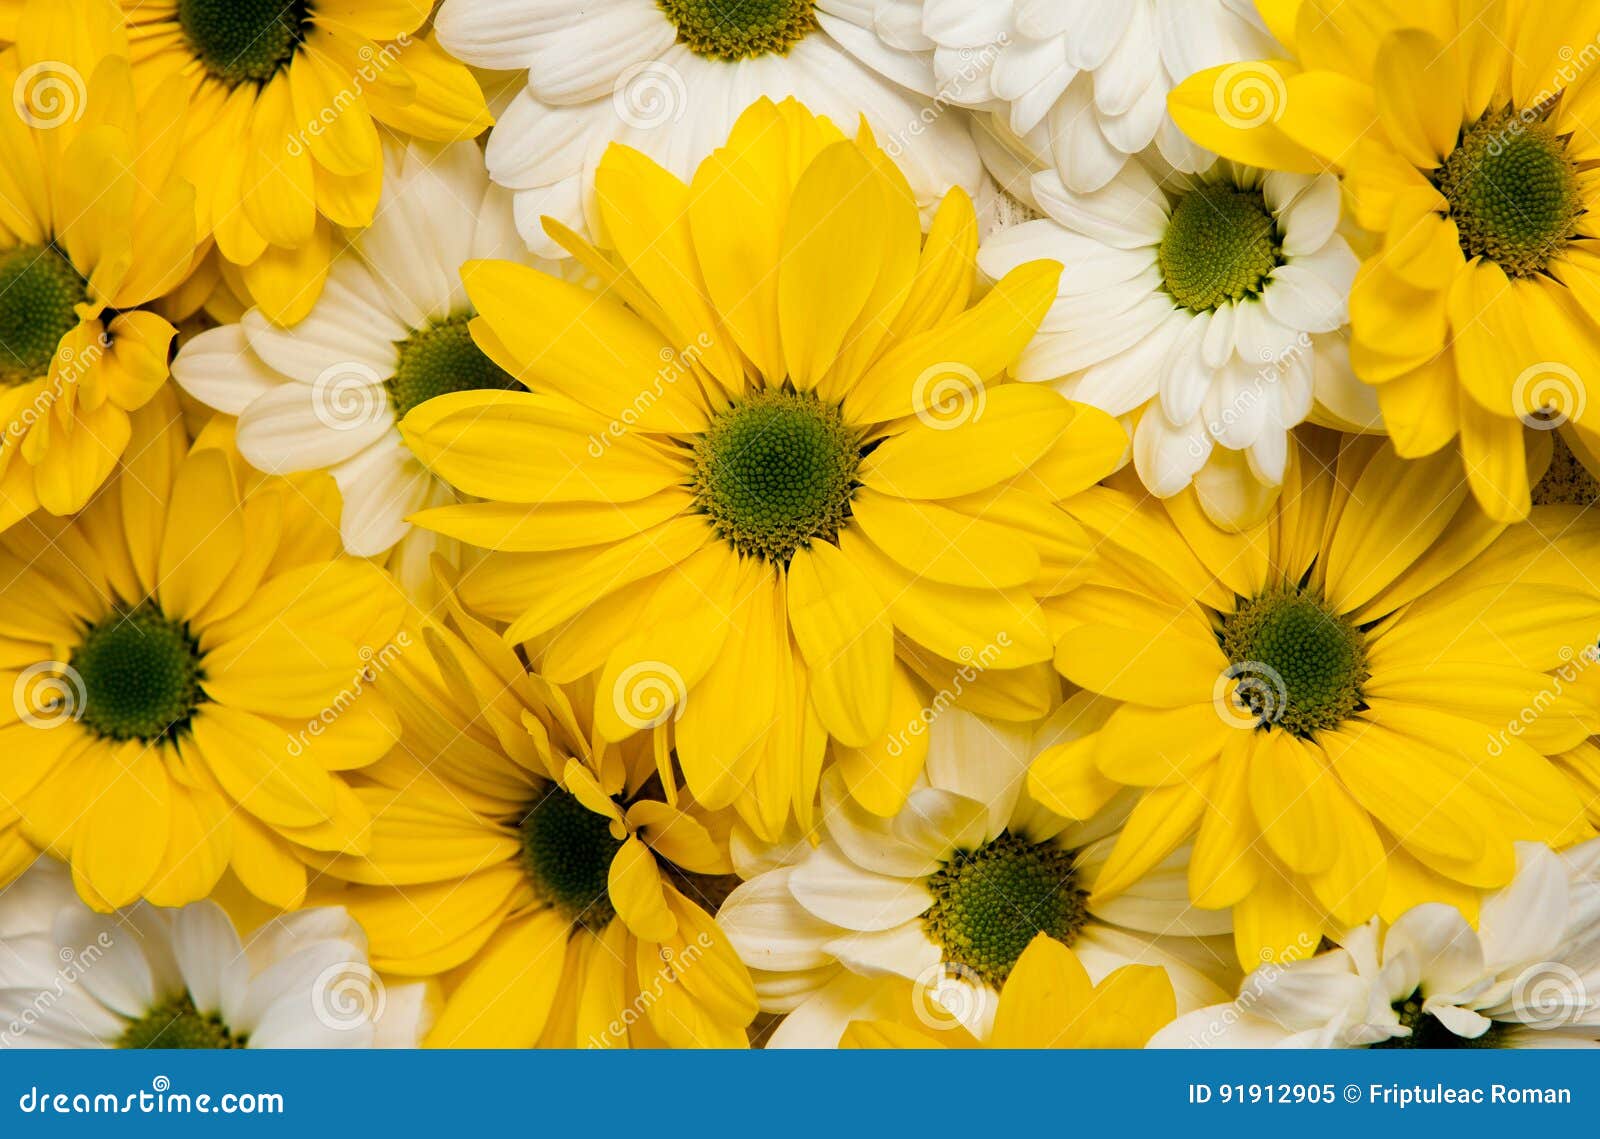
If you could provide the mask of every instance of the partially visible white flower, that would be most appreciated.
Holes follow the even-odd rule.
[[[368,965],[366,935],[342,907],[316,907],[271,919],[242,942],[229,916],[212,900],[169,910],[140,903],[109,915],[93,912],[78,898],[66,866],[44,857],[0,895],[0,1048],[225,1047],[274,1048],[417,1047],[432,1020],[429,987],[421,981],[386,986]]]
[[[1585,1047],[1600,1044],[1600,840],[1593,840],[1560,854],[1538,844],[1518,843],[1518,873],[1509,885],[1484,900],[1475,930],[1455,907],[1434,903],[1417,906],[1386,926],[1377,918],[1345,935],[1339,948],[1284,966],[1265,965],[1245,979],[1237,1000],[1184,1014],[1154,1037],[1149,1047]]]

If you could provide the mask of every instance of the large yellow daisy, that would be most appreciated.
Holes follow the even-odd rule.
[[[176,77],[189,108],[183,131],[181,171],[194,186],[199,220],[263,313],[282,323],[294,323],[307,313],[320,294],[340,228],[370,224],[384,177],[379,127],[439,141],[476,136],[491,123],[482,94],[469,69],[446,56],[422,30],[433,0],[119,0],[127,19],[140,98]]]
[[[1600,527],[1568,508],[1542,508],[1530,522],[1509,526],[1487,517],[1472,500],[1449,453],[1406,462],[1386,442],[1314,434],[1295,449],[1281,502],[1263,525],[1236,535],[1211,525],[1190,493],[1161,503],[1106,488],[1072,506],[1081,522],[1106,538],[1112,573],[1046,605],[1060,637],[1057,667],[1100,701],[1083,714],[1097,730],[1040,756],[1029,776],[1034,794],[1059,813],[1082,818],[1122,786],[1145,788],[1095,889],[1113,896],[1191,837],[1190,894],[1204,908],[1233,906],[1236,947],[1243,963],[1312,952],[1322,934],[1438,899],[1475,914],[1478,892],[1510,881],[1518,839],[1564,845],[1589,836],[1589,786],[1568,777],[1548,758],[1582,745],[1600,716],[1586,689],[1553,673],[1589,653],[1600,624],[1600,595],[1583,574],[1600,552]]]
[[[1586,56],[1600,35],[1600,8],[1588,0],[1463,0],[1459,3],[1396,4],[1388,0],[1273,0],[1260,7],[1297,58],[1213,69],[1190,78],[1170,98],[1176,120],[1198,141],[1234,159],[1283,171],[1341,170],[1349,212],[1373,239],[1351,295],[1351,358],[1358,377],[1377,386],[1381,410],[1399,452],[1408,457],[1430,454],[1457,438],[1467,478],[1484,510],[1503,520],[1521,519],[1531,508],[1524,428],[1566,419],[1592,450],[1600,438],[1600,407],[1588,407],[1600,368],[1600,227],[1600,84]]]
[[[391,746],[397,724],[363,675],[368,660],[395,639],[404,604],[379,569],[340,555],[337,490],[327,477],[276,479],[254,474],[232,449],[226,430],[215,425],[189,450],[170,387],[135,416],[127,464],[82,513],[67,522],[36,514],[0,537],[0,681],[12,695],[0,708],[0,867],[9,878],[37,847],[69,861],[80,895],[105,911],[141,898],[172,907],[207,897],[227,869],[258,898],[285,909],[300,905],[306,889],[305,865],[290,852],[297,844],[323,850],[364,849],[368,817],[339,774],[375,760]]]
[[[562,683],[594,675],[595,725],[611,741],[653,727],[663,750],[674,744],[690,790],[711,809],[735,803],[761,834],[775,837],[793,807],[808,819],[828,738],[837,743],[852,791],[881,815],[897,810],[921,765],[925,734],[897,747],[894,731],[919,721],[922,700],[910,680],[914,657],[947,701],[953,673],[965,669],[1008,691],[1013,716],[1042,716],[1050,707],[1049,634],[1035,596],[1066,588],[1090,559],[1083,531],[1053,504],[1108,474],[1127,446],[1114,420],[1038,386],[999,382],[1050,306],[1060,265],[1030,262],[974,303],[976,223],[970,200],[957,191],[944,201],[924,242],[908,183],[869,136],[853,140],[797,104],[758,102],[687,186],[636,151],[614,145],[598,168],[599,212],[611,251],[603,253],[551,227],[606,285],[597,293],[507,262],[478,262],[464,268],[478,345],[532,392],[464,392],[428,401],[400,425],[415,454],[451,485],[486,502],[423,511],[418,523],[493,552],[461,585],[467,604],[510,625],[509,640],[529,643],[541,670]]]
[[[659,779],[648,747],[590,749],[586,717],[560,690],[527,670],[499,635],[459,611],[425,628],[427,648],[399,655],[380,682],[399,713],[404,735],[392,753],[362,773],[357,795],[374,816],[371,853],[312,860],[334,877],[358,884],[334,896],[364,924],[376,967],[402,976],[443,976],[447,999],[428,1041],[432,1046],[501,1047],[743,1046],[757,1008],[753,984],[727,938],[710,916],[734,885],[726,828]]]
[[[148,306],[184,279],[195,259],[197,241],[192,190],[175,175],[184,95],[175,84],[151,88],[145,113],[135,116],[127,44],[118,13],[108,0],[36,0],[20,13],[20,41],[0,54],[0,88],[11,97],[0,117],[0,530],[40,507],[58,516],[80,510],[109,474],[129,441],[129,413],[144,405],[165,380],[174,326]]]

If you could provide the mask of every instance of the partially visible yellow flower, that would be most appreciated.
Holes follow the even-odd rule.
[[[1574,45],[1593,44],[1600,35],[1600,9],[1590,0],[1487,0],[1399,4],[1386,0],[1277,0],[1263,10],[1297,59],[1233,65],[1196,74],[1171,94],[1172,113],[1191,137],[1233,159],[1281,171],[1342,171],[1349,213],[1373,237],[1351,295],[1351,361],[1359,378],[1376,386],[1381,410],[1401,456],[1420,458],[1458,440],[1465,474],[1483,508],[1500,521],[1521,519],[1531,508],[1524,430],[1563,420],[1591,452],[1600,441],[1600,391],[1600,225],[1600,88],[1592,68],[1571,61]]]
[[[934,1012],[892,1020],[858,1020],[846,1028],[841,1047],[910,1049],[978,1047],[1001,1049],[1139,1049],[1176,1017],[1176,999],[1166,972],[1157,966],[1128,965],[1111,972],[1096,986],[1072,950],[1045,934],[1038,935],[1021,954],[1000,993],[991,1034],[981,1042],[959,1024]],[[902,1001],[910,1014],[915,1006]]]
[[[20,41],[0,54],[0,89],[10,97],[0,116],[0,530],[40,507],[57,516],[80,510],[110,473],[129,442],[129,414],[145,404],[166,379],[173,325],[148,306],[182,281],[195,261],[197,239],[192,189],[176,175],[184,97],[178,84],[152,84],[142,113],[135,114],[128,47],[118,12],[110,0],[33,0],[20,13]]]
[[[311,859],[335,878],[358,884],[336,894],[368,931],[374,966],[402,976],[442,976],[447,998],[428,1043],[456,1047],[601,1046],[743,1047],[757,1010],[753,982],[711,914],[734,885],[725,824],[701,811],[660,780],[649,747],[590,749],[591,730],[562,690],[527,672],[516,653],[489,629],[458,611],[424,629],[427,647],[396,656],[381,683],[399,713],[404,733],[390,756],[363,772],[358,795],[374,816],[371,853]]]
[[[194,185],[201,231],[214,237],[224,259],[242,269],[242,282],[263,312],[281,323],[294,323],[308,312],[322,290],[339,228],[369,225],[379,197],[383,171],[379,127],[438,141],[475,137],[491,123],[478,83],[465,66],[447,57],[421,29],[430,16],[433,0],[123,0],[141,103],[175,76],[189,111],[182,134],[181,172]]]

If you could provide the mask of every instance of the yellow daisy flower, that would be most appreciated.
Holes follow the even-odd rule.
[[[1118,968],[1095,985],[1071,949],[1045,934],[1038,934],[1019,957],[1000,994],[991,1033],[981,1043],[966,1028],[933,1009],[914,1019],[854,1021],[841,1039],[841,1047],[909,1049],[982,1047],[1003,1049],[1139,1049],[1177,1016],[1173,988],[1164,970],[1154,966],[1130,965]]]
[[[513,648],[458,609],[444,623],[425,627],[427,649],[399,654],[381,682],[404,725],[400,745],[364,772],[356,793],[374,816],[371,853],[311,859],[335,878],[358,884],[330,898],[348,907],[368,932],[374,967],[403,976],[443,976],[447,996],[427,1043],[440,1047],[742,1046],[758,1007],[749,975],[710,914],[734,886],[725,826],[659,783],[648,748],[590,750],[588,727],[561,690],[526,670]]]
[[[897,748],[889,729],[915,720],[922,705],[910,679],[917,657],[937,691],[973,659],[1018,719],[1048,712],[1050,638],[1035,595],[1065,588],[1090,559],[1083,532],[1055,504],[1112,471],[1127,442],[1111,418],[1034,385],[998,383],[1049,309],[1061,266],[1040,261],[1016,268],[974,305],[976,221],[969,199],[955,191],[942,204],[925,243],[908,183],[869,136],[852,140],[796,103],[757,102],[687,186],[636,151],[613,145],[598,167],[599,214],[613,251],[606,255],[546,223],[607,286],[597,293],[511,263],[473,262],[463,269],[478,344],[531,392],[467,392],[439,397],[412,411],[400,426],[415,455],[461,492],[487,501],[423,511],[417,523],[493,552],[461,583],[464,600],[531,646],[541,670],[561,683],[595,675],[595,727],[613,742],[646,727],[671,740],[693,795],[713,810],[735,803],[762,835],[776,836],[791,810],[811,811],[827,739],[838,744],[852,790],[876,813],[893,814],[919,770],[927,737]]]
[[[80,510],[110,473],[129,441],[129,414],[147,403],[166,378],[173,325],[148,306],[184,279],[196,257],[193,191],[175,175],[183,92],[172,84],[150,89],[144,113],[135,117],[127,41],[110,0],[35,0],[20,12],[21,41],[0,54],[0,87],[13,98],[0,118],[0,511],[0,530],[40,507],[58,516]]]
[[[1525,518],[1530,506],[1524,425],[1545,426],[1552,415],[1593,444],[1600,443],[1600,412],[1588,413],[1586,387],[1600,377],[1600,227],[1600,106],[1591,68],[1572,60],[1573,45],[1593,44],[1600,35],[1600,9],[1586,0],[1486,0],[1406,5],[1384,0],[1274,0],[1261,10],[1297,59],[1216,68],[1190,78],[1170,96],[1174,117],[1194,139],[1228,157],[1282,171],[1341,170],[1350,213],[1373,237],[1351,295],[1351,358],[1357,376],[1376,387],[1383,416],[1402,456],[1428,455],[1458,438],[1465,471],[1483,508],[1501,521]]]
[[[335,227],[363,227],[372,221],[383,174],[379,127],[438,141],[475,137],[492,122],[476,80],[465,66],[447,57],[421,29],[430,16],[433,0],[119,0],[127,20],[140,96],[176,77],[190,109],[183,130],[181,172],[195,187],[199,222],[226,260],[240,268],[242,282],[263,312],[282,324],[303,318],[319,296],[337,240]]]
[[[1600,529],[1570,509],[1547,508],[1515,527],[1491,519],[1474,504],[1450,454],[1403,461],[1385,441],[1315,434],[1296,447],[1282,500],[1262,526],[1234,535],[1209,523],[1191,493],[1162,503],[1105,489],[1073,507],[1080,521],[1106,538],[1110,573],[1047,606],[1060,636],[1057,665],[1071,681],[1101,698],[1093,733],[1043,753],[1030,771],[1030,789],[1057,813],[1082,819],[1124,785],[1145,789],[1095,887],[1112,897],[1192,837],[1189,884],[1192,900],[1206,908],[1233,907],[1236,949],[1245,964],[1311,952],[1322,935],[1432,900],[1475,913],[1479,891],[1505,885],[1514,873],[1516,840],[1562,845],[1588,837],[1587,787],[1566,777],[1548,758],[1580,745],[1600,722],[1600,705],[1551,673],[1589,651],[1600,628],[1600,598],[1581,570],[1595,562]]]
[[[170,387],[136,416],[126,466],[82,513],[67,522],[36,515],[0,537],[0,679],[13,697],[0,705],[0,865],[9,872],[31,847],[70,861],[77,890],[95,908],[110,910],[140,898],[173,907],[208,896],[226,869],[257,897],[286,910],[301,904],[306,886],[305,865],[290,853],[297,844],[326,851],[364,848],[368,818],[339,773],[376,760],[391,746],[397,724],[362,676],[368,654],[394,639],[403,611],[399,595],[375,566],[340,555],[337,490],[326,476],[277,480],[252,473],[233,450],[225,429],[213,427],[189,451]]]

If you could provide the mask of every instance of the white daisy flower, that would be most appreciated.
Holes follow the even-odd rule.
[[[824,23],[848,48],[884,74],[939,100],[986,112],[980,130],[993,141],[983,147],[983,158],[1002,185],[1018,194],[1014,157],[1055,170],[1065,185],[1086,193],[1107,185],[1130,157],[1154,145],[1170,167],[1194,173],[1208,166],[1212,158],[1185,137],[1167,113],[1166,98],[1173,87],[1199,70],[1237,61],[1283,56],[1250,0],[816,0]]]
[[[341,906],[310,908],[272,919],[242,942],[232,922],[219,906],[209,900],[170,910],[141,903],[111,914],[96,913],[80,901],[66,866],[44,857],[0,895],[0,1048],[332,1048],[417,1047],[431,1020],[428,986],[421,982],[386,986],[369,967],[365,934]]]
[[[516,223],[532,249],[546,257],[566,256],[540,224],[545,214],[580,232],[593,234],[593,170],[609,142],[629,144],[687,182],[703,159],[724,143],[738,114],[763,95],[778,103],[790,96],[849,132],[862,117],[903,171],[928,216],[949,187],[960,186],[976,197],[983,179],[976,148],[964,123],[855,60],[835,38],[836,30],[862,35],[859,27],[824,18],[830,4],[807,0],[596,0],[580,5],[543,0],[445,0],[435,21],[438,40],[453,56],[482,69],[527,70],[527,86],[500,115],[486,148],[490,173],[497,183],[516,191]]]
[[[1290,430],[1307,419],[1350,431],[1369,429],[1378,419],[1374,394],[1350,371],[1345,333],[1349,290],[1359,262],[1340,233],[1341,201],[1336,178],[1264,172],[1222,161],[1195,175],[1155,170],[1143,159],[1130,162],[1105,188],[1086,194],[1069,190],[1052,170],[1036,175],[1031,186],[1045,217],[993,234],[979,253],[982,270],[992,276],[1043,256],[1065,264],[1056,303],[1015,368],[1019,380],[1052,383],[1060,393],[1125,419],[1139,478],[1157,496],[1171,497],[1195,483],[1208,513],[1222,526],[1247,525],[1271,504],[1285,475]]]
[[[1157,1034],[1149,1047],[1370,1047],[1389,1048],[1582,1047],[1600,1043],[1600,839],[1558,854],[1539,844],[1518,843],[1518,872],[1511,884],[1484,900],[1475,930],[1455,907],[1434,903],[1416,906],[1385,927],[1377,918],[1347,934],[1339,948],[1284,966],[1264,966],[1246,978],[1236,1001],[1188,1013]]]
[[[851,800],[836,766],[822,776],[824,835],[819,845],[753,852],[735,845],[735,865],[747,880],[731,894],[717,918],[752,973],[764,1012],[787,1014],[768,1042],[773,1047],[834,1047],[851,1019],[895,1016],[909,996],[921,1014],[987,1036],[1002,983],[1024,948],[1041,931],[1071,946],[1095,982],[1127,963],[1162,965],[1173,979],[1181,1011],[1205,1004],[1235,975],[1228,912],[1194,910],[1187,902],[1187,849],[1178,851],[1132,888],[1107,901],[1093,897],[1093,882],[1107,861],[1130,802],[1118,799],[1093,820],[1075,824],[1043,810],[1026,792],[1026,769],[1043,745],[1069,738],[1102,714],[1084,696],[1066,704],[1031,737],[1028,730],[945,707],[931,722],[926,770],[900,812],[890,819],[873,816]]]
[[[485,257],[535,263],[514,230],[509,194],[488,182],[480,149],[471,141],[438,148],[420,144],[386,146],[384,191],[375,220],[334,262],[325,289],[307,318],[285,329],[252,308],[236,323],[203,332],[188,341],[173,364],[173,376],[184,390],[215,411],[238,417],[237,448],[255,468],[277,474],[327,469],[343,493],[342,538],[347,552],[362,557],[390,556],[390,566],[413,597],[425,598],[431,589],[430,556],[437,551],[454,563],[459,555],[455,541],[411,525],[408,517],[423,509],[457,502],[454,492],[426,471],[408,450],[395,424],[413,407],[436,395],[473,388],[520,386],[473,342],[468,325],[473,312],[459,273],[464,262]]]

